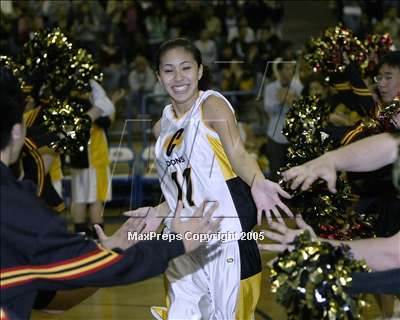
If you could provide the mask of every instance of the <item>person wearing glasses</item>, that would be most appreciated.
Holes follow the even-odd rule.
[[[389,164],[371,172],[350,172],[347,175],[351,184],[353,193],[360,196],[356,208],[357,212],[377,215],[377,219],[374,227],[374,231],[378,237],[389,237],[395,235],[400,229],[400,220],[395,213],[400,212],[400,199],[392,181],[392,172],[393,165]],[[395,98],[400,96],[400,51],[391,51],[381,58],[379,62],[376,75],[374,79],[376,83],[376,97],[379,101],[371,110],[369,117],[361,121],[347,132],[343,137],[340,144],[344,146],[364,138],[383,132],[394,132],[400,128],[400,111],[392,113],[390,117],[386,116],[382,113],[382,106],[391,103]],[[384,315],[390,315],[392,312],[393,298],[382,298],[377,299],[383,311]]]
[[[400,219],[393,218],[393,212],[400,212],[400,200],[396,195],[396,191],[391,181],[392,169],[392,165],[387,165],[377,170],[366,173],[351,173],[347,175],[353,187],[353,192],[360,196],[358,204],[358,211],[363,212],[378,213],[378,219],[375,229],[377,236],[391,236],[400,230]],[[400,109],[389,117],[382,115],[382,106],[389,103],[393,102],[395,98],[400,96],[400,51],[392,51],[385,55],[381,60],[378,66],[378,73],[374,78],[377,84],[377,94],[381,103],[376,105],[373,113],[368,121],[362,121],[345,135],[342,139],[341,145],[347,145],[353,142],[372,135],[383,132],[392,132],[400,128]]]

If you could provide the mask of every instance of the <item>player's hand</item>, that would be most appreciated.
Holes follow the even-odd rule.
[[[102,229],[99,225],[94,225],[94,227],[100,242],[104,247],[110,249],[119,248],[123,250],[127,249],[133,245],[134,245],[139,241],[128,240],[128,232],[136,232],[140,234],[142,233],[145,226],[145,220],[142,218],[129,218],[113,235],[109,237],[105,235],[104,231]]]
[[[135,210],[124,212],[123,214],[128,217],[140,219],[144,219],[145,223],[145,226],[142,232],[144,233],[148,233],[157,231],[163,220],[164,219],[160,212],[157,209],[157,207],[142,207]]]
[[[288,216],[293,217],[293,214],[289,208],[281,201],[280,196],[281,196],[287,199],[291,199],[291,196],[279,186],[279,184],[273,182],[262,177],[258,179],[256,178],[253,183],[251,189],[252,196],[257,208],[257,221],[258,225],[261,225],[263,211],[270,222],[272,214],[276,217],[281,217],[279,209],[283,210]]]
[[[204,201],[200,207],[196,208],[195,214],[185,221],[181,221],[181,212],[183,208],[182,202],[180,200],[175,213],[175,217],[172,221],[172,231],[179,234],[184,235],[188,232],[190,232],[193,234],[211,234],[217,232],[222,218],[213,219],[212,215],[218,206],[218,202],[214,201],[210,208],[206,209],[208,201]],[[185,252],[191,252],[207,242],[202,242],[198,240],[189,240],[183,236],[183,241],[185,249]]]
[[[312,184],[318,179],[320,178],[326,181],[329,189],[332,193],[336,193],[336,181],[337,177],[335,164],[329,153],[327,153],[315,159],[305,163],[302,165],[294,167],[282,173],[283,176],[286,181],[292,181],[291,185],[291,189],[297,189],[300,185],[302,191],[309,189]]]
[[[271,240],[278,242],[274,244],[259,244],[258,247],[262,250],[281,252],[287,249],[291,250],[294,248],[290,244],[294,241],[295,237],[307,230],[309,231],[312,238],[315,239],[317,238],[312,228],[307,224],[304,221],[300,215],[295,217],[297,225],[300,229],[292,229],[288,228],[282,219],[277,219],[277,221],[271,221],[268,226],[273,230],[262,230],[265,237]]]

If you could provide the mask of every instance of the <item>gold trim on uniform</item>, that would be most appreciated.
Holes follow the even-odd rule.
[[[222,145],[219,139],[215,138],[210,135],[207,135],[208,140],[213,150],[223,174],[223,175],[226,181],[227,180],[237,177],[237,176],[234,172],[229,161],[229,160],[226,155]]]
[[[252,319],[260,296],[261,290],[261,283],[262,273],[260,272],[250,277],[242,280],[241,279],[240,284],[238,303],[235,317],[237,320],[248,319]]]

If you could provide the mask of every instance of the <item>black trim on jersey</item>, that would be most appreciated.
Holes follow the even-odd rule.
[[[243,232],[251,231],[257,222],[257,210],[253,199],[251,193],[250,187],[239,177],[235,177],[226,181],[229,190],[235,206],[242,228]]]
[[[243,232],[251,231],[257,222],[257,210],[253,199],[251,193],[250,187],[239,177],[235,177],[226,181],[229,190],[235,206],[242,228]],[[258,247],[256,241],[252,240],[238,240],[241,265],[241,280],[248,278],[262,271],[261,259]]]

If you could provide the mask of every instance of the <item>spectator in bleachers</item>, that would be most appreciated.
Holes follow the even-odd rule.
[[[211,38],[208,30],[202,30],[200,34],[200,39],[196,41],[195,42],[196,47],[199,49],[202,55],[203,59],[203,64],[208,67],[212,69],[215,65],[214,63],[217,59],[217,47],[215,41]]]
[[[253,42],[255,39],[255,33],[253,29],[248,25],[248,21],[245,17],[241,17],[239,21],[238,27],[234,29],[233,30],[228,36],[228,42],[232,42],[236,39],[240,38],[242,42],[247,43],[247,44]]]
[[[263,72],[266,64],[265,63],[260,55],[260,51],[259,46],[257,42],[253,42],[249,44],[247,52],[245,59],[246,64],[251,72],[256,76],[258,74],[262,75]]]
[[[222,75],[221,90],[224,91],[245,91],[243,92],[254,90],[256,82],[255,76],[244,62],[238,61],[238,58],[234,58],[232,62],[228,64],[224,64],[225,67],[222,71]],[[247,116],[248,110],[246,110],[246,104],[248,101],[249,97],[239,97],[232,96],[231,101],[236,105],[235,109],[238,114],[238,119],[242,120],[242,118]]]
[[[398,15],[398,11],[399,10],[394,7],[388,9],[383,20],[382,21],[382,25],[385,30],[395,37],[399,35],[400,29],[400,19]]]
[[[154,104],[159,107],[159,111],[161,111],[162,106],[168,105],[169,99],[165,90],[158,80],[154,86],[152,93],[161,96],[153,98]],[[156,115],[159,116],[159,113]]]
[[[205,8],[204,2],[200,1],[175,1],[175,6],[181,6],[180,17],[180,26],[184,32],[183,36],[188,37],[194,39],[200,34],[201,30],[205,29],[205,22],[208,18],[204,16],[204,6]],[[182,3],[185,3],[184,7]],[[174,12],[170,13],[174,15]]]
[[[217,43],[217,47],[218,46],[222,39],[221,40],[222,34],[222,24],[220,19],[215,13],[214,7],[212,6],[206,6],[204,14],[207,18],[205,22],[205,27],[209,34],[210,38],[214,39]]]
[[[147,40],[149,47],[149,56],[153,57],[157,49],[162,42],[166,39],[168,27],[167,24],[167,18],[161,9],[159,5],[155,4],[149,11],[147,16],[146,16],[144,21],[147,35]]]
[[[122,21],[121,27],[123,32],[124,37],[126,40],[126,45],[125,58],[128,59],[133,56],[139,52],[145,52],[147,43],[147,40],[145,39],[146,29],[144,21],[144,14],[142,9],[138,2],[129,1],[125,1],[124,3]]]
[[[274,31],[271,22],[267,20],[264,23],[261,28],[257,30],[256,36],[256,40],[259,45],[260,53],[261,56],[265,62],[269,61],[273,61],[274,59],[278,57],[281,44],[281,40],[278,36]]]
[[[222,78],[221,87],[222,91],[229,91],[240,90],[241,83],[244,72],[242,64],[244,64],[238,60],[241,60],[237,58],[230,62],[231,63],[224,64],[224,68],[222,71]]]
[[[236,13],[235,8],[231,6],[229,6],[226,10],[226,11],[223,22],[223,27],[225,31],[224,33],[227,35],[227,39],[229,43],[238,33],[238,19]]]
[[[36,16],[32,18],[32,32],[39,32],[45,28],[45,22],[43,17],[41,16]]]
[[[129,74],[128,78],[130,91],[128,105],[131,109],[133,106],[140,107],[141,97],[143,94],[148,93],[152,91],[156,82],[155,74],[151,68],[147,59],[143,56],[140,55],[135,58],[134,63],[133,70]]]
[[[273,0],[269,0],[264,2],[268,5],[268,10],[269,14],[268,15],[269,19],[271,19],[274,32],[275,33],[281,38],[282,38],[282,29],[284,13],[284,3],[281,1]]]
[[[98,44],[99,34],[103,29],[103,10],[99,3],[94,1],[86,2],[80,2],[73,2],[72,7],[73,13],[75,17],[71,30],[73,37],[76,42],[78,47],[81,47],[86,49],[96,57],[98,52]]]
[[[322,99],[326,99],[327,97],[329,88],[328,87],[322,76],[322,75],[314,73],[304,82],[304,87],[302,93],[302,95],[309,96],[318,96]]]
[[[49,27],[58,27],[62,30],[70,30],[73,22],[72,2],[70,1],[60,0],[62,1],[51,1],[51,7],[50,5],[51,10],[48,14],[48,23]]]
[[[266,1],[261,0],[257,0],[255,1],[246,1],[243,5],[243,14],[246,18],[251,28],[256,31],[257,30],[261,27],[268,16],[269,12],[268,7],[266,3]]]
[[[144,56],[140,55],[135,58],[133,70],[129,73],[129,83],[130,89],[134,92],[147,92],[151,91],[156,81],[154,73],[152,69],[150,68],[148,60]]]
[[[23,14],[17,18],[16,23],[16,36],[15,38],[11,38],[12,40],[12,48],[13,46],[12,54],[18,54],[22,48],[24,43],[28,41],[30,37],[31,31],[31,25],[32,21],[31,17],[27,14]]]
[[[242,59],[243,59],[247,56],[249,45],[253,40],[249,40],[255,37],[251,36],[251,33],[248,33],[249,29],[244,25],[239,26],[239,31],[238,36],[232,39],[232,45],[235,51],[235,54]]]
[[[106,36],[105,42],[101,45],[100,50],[100,61],[103,67],[102,71],[104,75],[103,86],[107,93],[109,94],[113,92],[122,86],[123,86],[123,78],[125,75],[125,69],[122,64],[122,50],[120,46],[116,41],[116,37],[114,33],[110,31]]]
[[[272,178],[275,182],[278,178],[277,172],[286,162],[286,155],[288,143],[287,139],[281,132],[285,122],[286,114],[295,100],[298,99],[303,88],[302,84],[298,80],[294,79],[295,75],[296,63],[295,61],[291,61],[287,58],[283,58],[283,62],[277,64],[278,76],[277,80],[265,86],[264,93],[264,108],[269,117],[269,121],[267,131],[268,140],[267,155],[270,162],[270,167]]]

